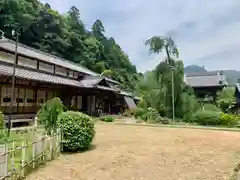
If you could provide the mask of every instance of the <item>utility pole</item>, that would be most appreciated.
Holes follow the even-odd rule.
[[[175,67],[171,66],[172,81],[172,115],[173,123],[175,120],[175,99],[174,84],[174,68]]]
[[[172,80],[172,120],[174,123],[175,119],[175,102],[174,87],[174,66],[175,65],[171,64],[171,58],[168,50],[168,46],[166,44],[165,49],[167,56],[167,63],[171,69],[171,74],[172,78],[171,82]]]
[[[16,31],[12,31],[12,35],[14,36],[14,35],[16,36],[15,47],[15,55],[13,67],[12,81],[11,92],[11,98],[10,109],[8,123],[8,136],[10,135],[11,125],[12,115],[13,111],[13,107],[15,96],[15,76],[16,68],[17,60],[18,52],[17,54],[18,49],[19,33]]]

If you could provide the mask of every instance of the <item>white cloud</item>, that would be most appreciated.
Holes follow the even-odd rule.
[[[239,70],[240,66],[240,60],[238,63],[238,57],[240,53],[236,47],[240,47],[240,42],[238,36],[238,32],[240,32],[240,4],[239,0],[222,0],[224,1],[214,0],[210,1],[206,0],[199,1],[195,0],[170,0],[166,1],[162,0],[134,0],[130,1],[124,0],[105,0],[99,1],[91,0],[87,1],[83,0],[76,0],[70,1],[64,0],[60,1],[56,0],[43,0],[49,2],[52,6],[62,12],[67,11],[72,4],[79,8],[83,22],[90,28],[94,20],[98,18],[102,20],[105,26],[106,34],[114,37],[140,71],[144,71],[148,69],[152,69],[159,61],[163,55],[149,57],[147,47],[144,46],[144,41],[151,36],[158,35],[172,34],[180,49],[180,56],[186,65],[193,64],[203,65],[210,69],[234,68]],[[219,57],[219,54],[224,54],[224,51],[227,55]]]

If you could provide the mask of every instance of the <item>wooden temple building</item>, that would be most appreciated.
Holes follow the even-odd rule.
[[[228,85],[227,80],[226,82],[226,77],[223,73],[222,71],[218,72],[206,72],[202,73],[190,74],[185,75],[185,83],[193,88],[194,91],[197,98],[201,99],[202,101],[209,102],[215,102],[217,96],[217,92],[222,90],[222,89]]]
[[[97,116],[103,114],[119,114],[123,108],[136,108],[136,102],[139,98],[135,97],[130,93],[125,92],[118,88],[119,82],[102,76],[84,67],[66,60],[26,46],[22,44],[18,43],[15,76],[15,84],[13,104],[12,110],[10,109],[11,97],[11,89],[13,70],[15,55],[15,42],[8,39],[1,39],[0,42],[0,95],[0,107],[6,118],[12,112],[12,121],[31,119],[35,117],[36,113],[43,103],[54,97],[60,97],[67,108],[73,110],[81,111],[90,115]]]

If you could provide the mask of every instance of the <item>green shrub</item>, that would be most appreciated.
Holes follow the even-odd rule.
[[[110,116],[104,116],[100,117],[100,120],[106,122],[113,122],[115,120],[114,117]]]
[[[171,119],[170,119],[166,117],[163,117],[159,116],[156,118],[156,122],[162,124],[170,124],[171,123]]]
[[[145,119],[143,117],[145,113],[146,115],[146,110],[142,108],[137,108],[133,110],[134,117],[137,119]]]
[[[221,111],[220,108],[219,109],[216,105],[208,103],[204,103],[206,104],[203,104],[204,110],[207,111],[216,111],[220,112]]]
[[[220,118],[220,122],[219,124],[221,125],[234,127],[238,124],[239,120],[239,117],[233,114],[221,113]]]
[[[41,108],[39,110],[37,114],[37,119],[39,124],[43,125],[47,133],[50,134],[53,132],[56,132],[58,124],[57,123],[58,115],[63,112],[65,107],[60,99],[56,97],[51,100],[50,100],[43,104]]]
[[[59,124],[61,125],[63,137],[63,147],[64,151],[69,151],[74,152],[88,149],[90,147],[95,134],[94,125],[94,123],[91,117],[83,113],[79,112],[71,111],[66,111],[68,112],[63,112],[59,115],[58,120]]]
[[[218,125],[220,122],[220,112],[214,111],[210,111],[208,110],[202,111],[201,110],[197,112],[194,115],[194,121],[199,124],[202,125]]]

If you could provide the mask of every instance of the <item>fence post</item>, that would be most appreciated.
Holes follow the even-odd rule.
[[[45,136],[43,136],[42,139],[42,163],[45,163],[45,158],[46,160],[45,156],[46,152],[45,151]]]
[[[52,138],[53,140],[52,135],[48,136],[50,137],[50,160],[52,160],[53,156],[53,147]]]
[[[1,163],[0,166],[0,175],[1,179],[6,178],[8,174],[8,154],[7,143],[3,144],[1,144],[0,147],[0,155],[1,153],[0,158]]]
[[[25,170],[25,158],[26,154],[25,156],[26,150],[26,143],[24,139],[22,142],[22,149],[21,164],[21,177],[24,177],[25,173],[24,174]]]
[[[33,164],[32,165],[34,170],[35,166],[35,142],[36,144],[35,137],[32,143],[32,148],[33,146],[32,151],[32,162]]]
[[[11,154],[11,158],[12,168],[11,166],[12,175],[16,174],[15,173],[15,169],[16,171],[15,166],[15,159],[14,161],[15,157],[15,150],[16,152],[15,146],[15,142],[13,139],[12,144],[12,149]]]
[[[61,133],[60,129],[58,129],[57,136],[58,150],[58,155],[60,155],[61,151]]]

